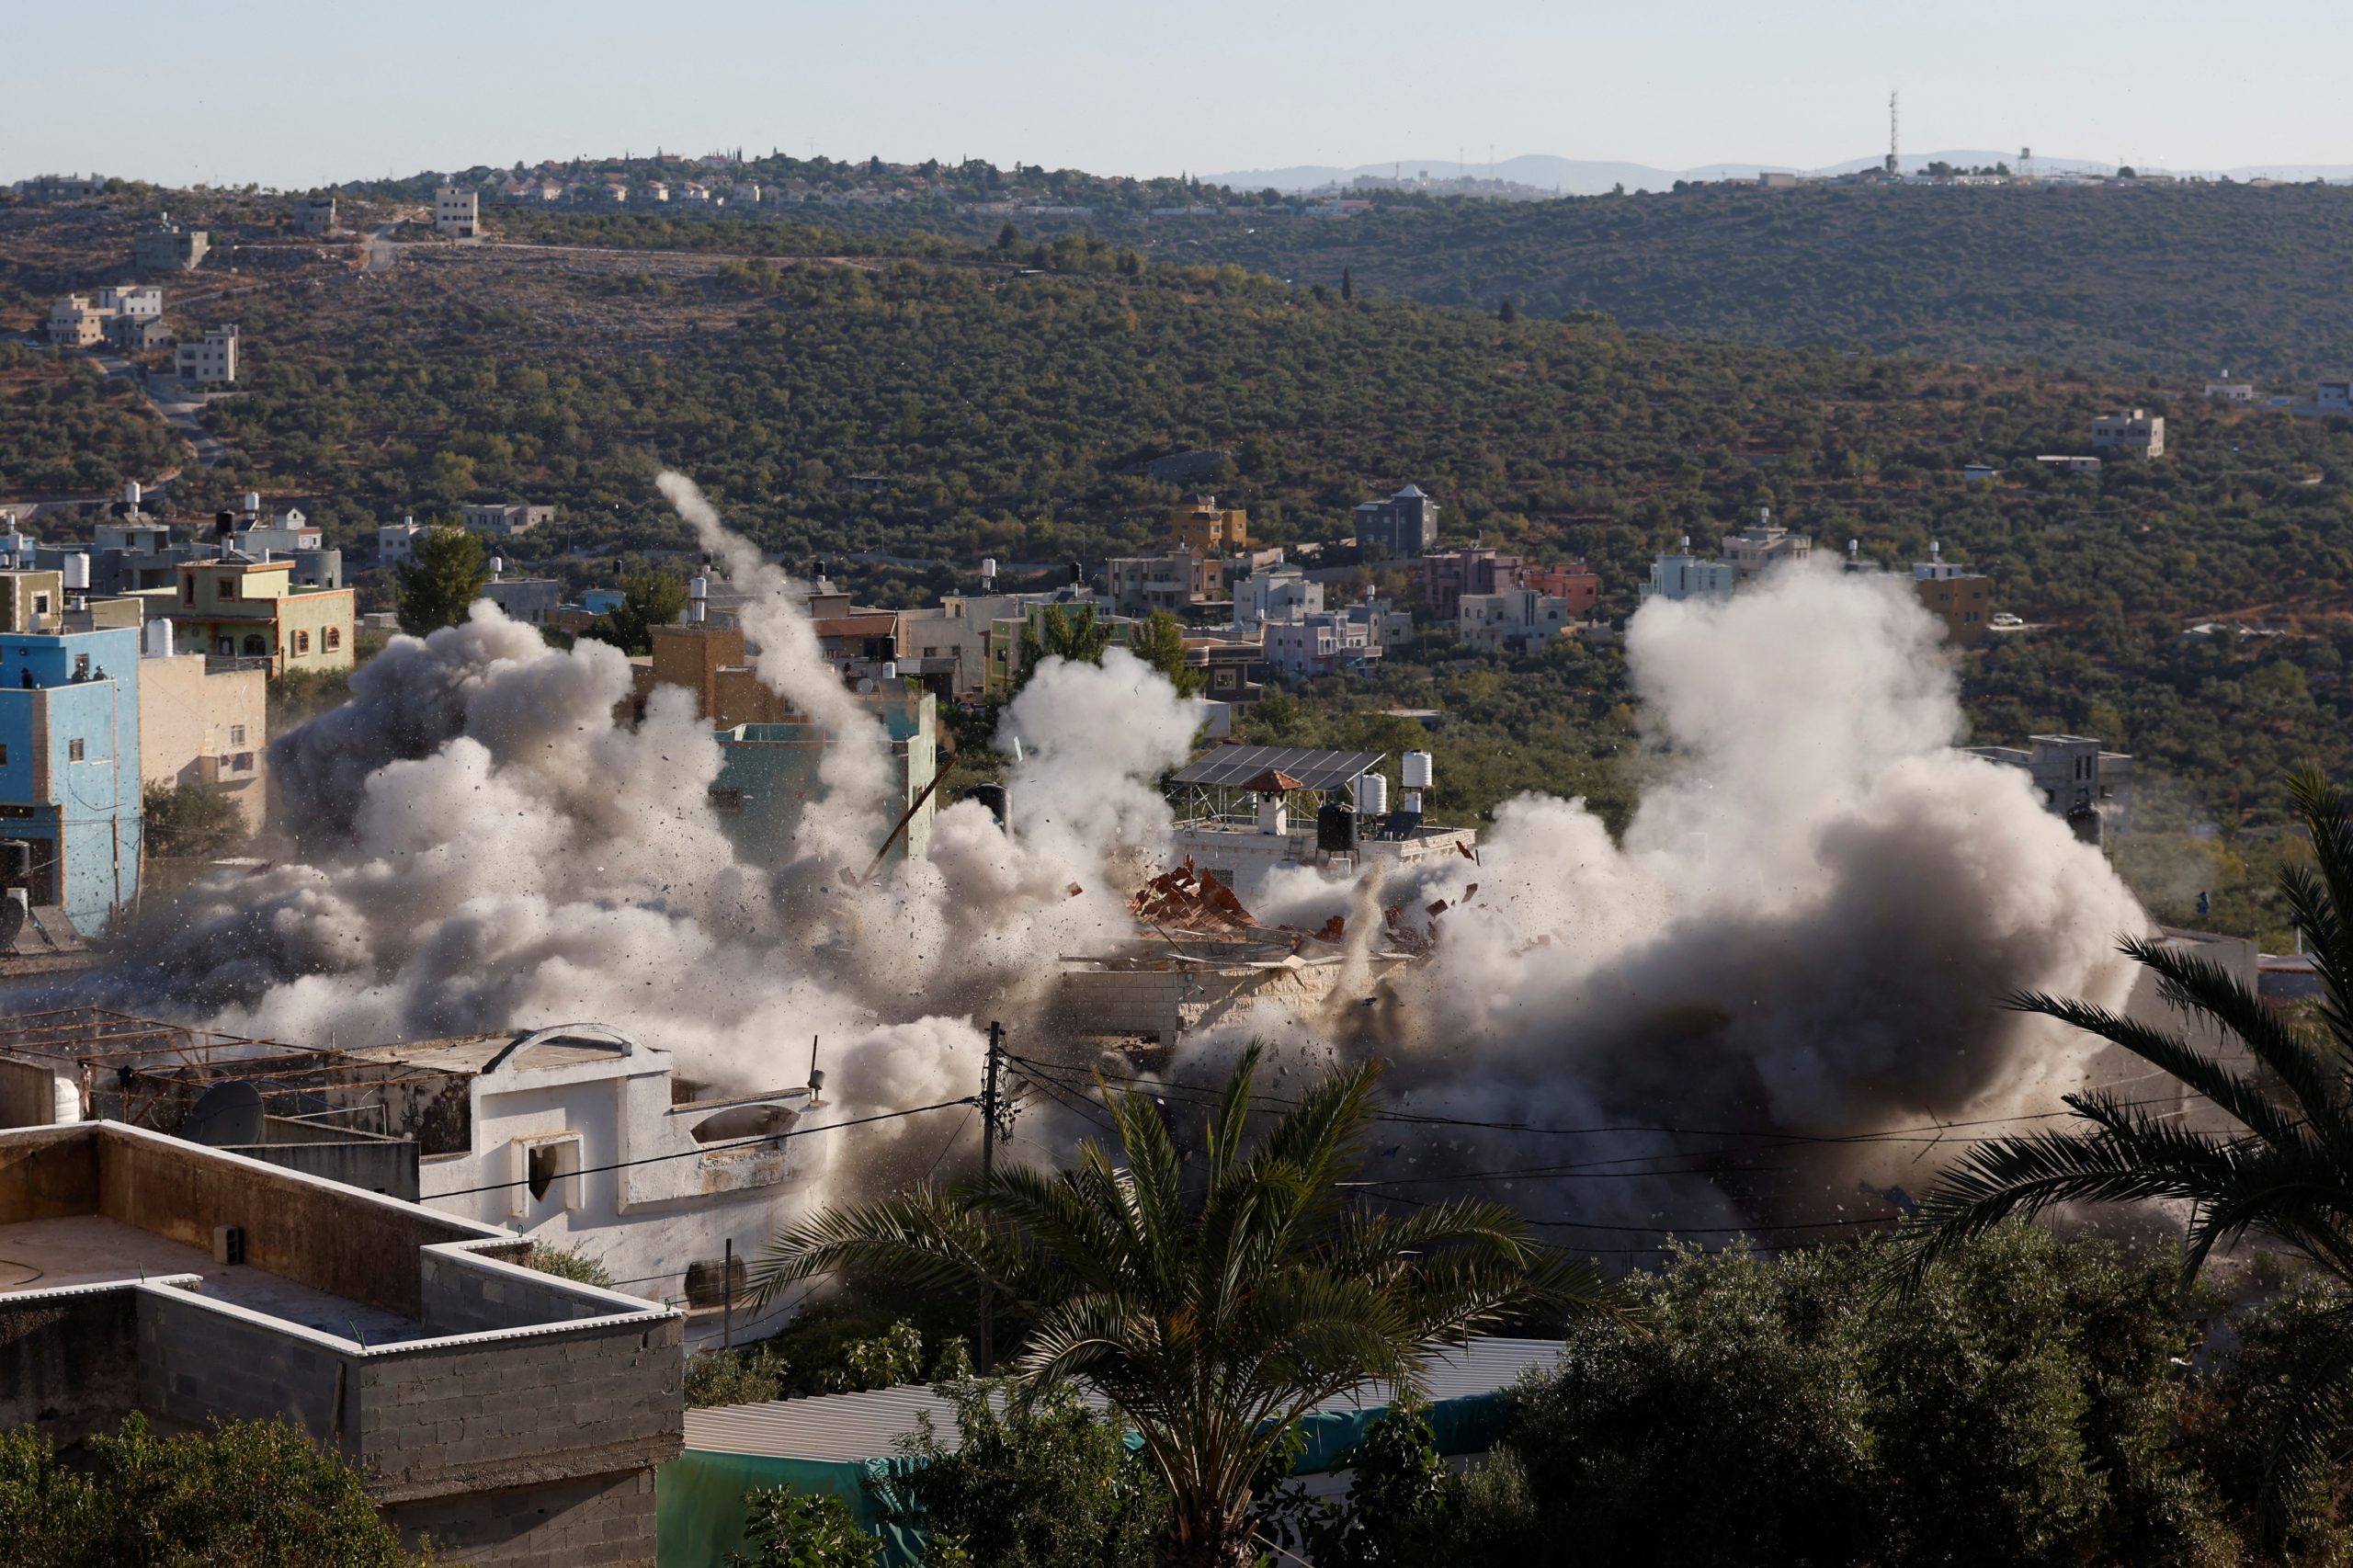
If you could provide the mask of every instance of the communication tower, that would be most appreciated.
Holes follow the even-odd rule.
[[[1892,90],[1890,97],[1890,148],[1885,161],[1884,171],[1888,177],[1894,178],[1900,174],[1898,152],[1898,94]]]

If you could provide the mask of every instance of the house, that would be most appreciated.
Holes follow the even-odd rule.
[[[0,571],[0,888],[32,910],[58,910],[80,934],[104,931],[136,895],[142,859],[139,607],[120,598],[69,603],[62,572]]]
[[[297,198],[292,206],[291,220],[295,232],[306,234],[322,235],[333,232],[336,226],[336,199],[334,196]]]
[[[944,596],[938,606],[898,611],[897,645],[903,655],[914,660],[925,670],[946,669],[949,673],[949,694],[953,699],[977,700],[987,687],[989,628],[996,621],[1019,617],[1026,597],[1015,595],[952,595]]]
[[[1195,494],[1170,510],[1169,533],[1173,551],[1207,556],[1249,549],[1246,511],[1241,508],[1219,508],[1212,494]]]
[[[2300,414],[2317,416],[2341,416],[2353,415],[2353,381],[2329,381],[2317,383],[2314,396],[2309,403],[2298,405],[2294,411]]]
[[[175,342],[174,336],[159,317],[120,314],[104,319],[104,335],[109,345],[127,354],[139,354],[172,347]]]
[[[1723,539],[1721,548],[1722,559],[1731,563],[1740,576],[1751,576],[1781,563],[1802,562],[1810,557],[1812,541],[1809,536],[1797,535],[1773,522],[1770,507],[1759,507],[1755,521]]]
[[[2102,460],[2097,457],[2057,454],[2039,455],[2035,460],[2041,465],[2063,472],[2097,473],[2102,468]]]
[[[479,228],[479,196],[477,191],[445,185],[437,188],[435,199],[435,232],[439,235],[451,238],[472,238],[477,235]]]
[[[1251,628],[1271,616],[1285,616],[1294,611],[1315,612],[1324,608],[1324,584],[1309,579],[1303,568],[1279,564],[1256,571],[1232,585],[1234,623]]]
[[[1482,548],[1424,555],[1420,561],[1417,585],[1419,600],[1435,621],[1452,621],[1460,615],[1460,599],[1465,595],[1493,595],[1514,585],[1522,563],[1521,557]]]
[[[238,375],[238,327],[232,324],[207,328],[200,342],[182,343],[176,346],[175,369],[179,379],[210,386],[234,383]]]
[[[807,804],[825,793],[818,771],[835,738],[823,726],[799,720],[791,722],[739,724],[716,733],[722,757],[722,771],[709,790],[710,804],[743,863],[779,869],[796,858],[795,836]],[[937,697],[887,685],[857,699],[886,729],[896,778],[893,825],[900,828],[886,848],[892,860],[926,858],[938,802],[933,787],[938,772]]]
[[[491,537],[510,537],[523,534],[552,522],[556,509],[551,506],[531,506],[520,504],[467,505],[460,509],[463,528]]]
[[[262,660],[270,674],[349,669],[354,665],[355,594],[352,588],[314,588],[296,585],[291,560],[259,561],[234,553],[180,563],[176,597],[147,593],[151,616],[170,615],[177,650],[223,660]]]
[[[1566,602],[1572,620],[1584,619],[1597,608],[1601,586],[1598,575],[1581,562],[1554,565],[1524,564],[1519,573],[1519,585]]]
[[[381,525],[375,530],[379,564],[388,567],[397,567],[414,560],[415,542],[426,529],[410,516],[398,524]]]
[[[195,270],[210,251],[209,232],[188,229],[166,221],[157,229],[134,237],[131,260],[135,268],[144,272]]]
[[[177,650],[169,620],[157,620],[142,628],[142,653],[138,667],[141,698],[138,719],[140,773],[142,784],[205,789],[230,800],[248,834],[259,834],[265,824],[267,790],[267,673],[257,665],[235,660],[218,665],[202,654]]]
[[[412,1548],[429,1534],[440,1560],[486,1564],[644,1564],[656,1551],[655,1469],[680,1453],[683,1318],[676,1310],[524,1267],[532,1243],[505,1230],[121,1121],[84,1119],[77,1078],[6,1052],[0,1074],[34,1123],[0,1132],[0,1252],[20,1266],[0,1288],[0,1421],[67,1447],[138,1412],[166,1431],[204,1429],[216,1420],[284,1418],[357,1471],[379,1511]]]
[[[1106,565],[1106,590],[1117,614],[1142,618],[1159,609],[1184,617],[1227,602],[1225,561],[1185,549],[1165,556],[1110,559]]]
[[[1567,600],[1526,586],[1511,586],[1493,594],[1464,594],[1458,599],[1457,632],[1464,647],[1473,652],[1531,651],[1567,633],[1575,620]]]
[[[509,619],[536,626],[544,626],[562,602],[562,585],[553,578],[505,577],[494,570],[492,579],[483,585],[480,596],[497,605]]]
[[[1991,631],[1991,578],[1941,559],[1940,544],[1932,540],[1930,560],[1913,563],[1914,586],[1923,605],[1944,623],[1949,642],[1958,647],[1971,647],[1984,641]]]
[[[2234,404],[2250,404],[2255,401],[2256,388],[2252,382],[2238,382],[2224,381],[2206,382],[2202,393],[2208,400]]]
[[[1279,617],[1269,617],[1260,622],[1262,655],[1267,665],[1294,678],[1319,678],[1345,669],[1363,670],[1383,654],[1377,623],[1338,611],[1293,610]]]
[[[2104,817],[2120,816],[2128,809],[2131,762],[2130,756],[2105,752],[2097,740],[2078,735],[2029,735],[2029,749],[1988,746],[1967,748],[1971,756],[2027,771],[2048,810],[2066,819],[2080,839],[2095,845],[2102,841]]]
[[[1367,562],[1419,559],[1437,542],[1438,506],[1410,482],[1386,499],[1359,504],[1355,510],[1355,536],[1361,559]]]
[[[123,317],[160,318],[163,313],[164,297],[161,287],[151,286],[110,286],[100,289],[97,307],[103,312]]]
[[[85,295],[74,294],[61,297],[53,302],[46,322],[46,335],[49,342],[61,347],[84,347],[97,344],[104,337],[104,318]]]
[[[2097,450],[2109,450],[2147,459],[2162,458],[2165,451],[2165,419],[2161,416],[2148,415],[2144,410],[2137,408],[2127,411],[2111,412],[2096,417],[2092,426],[2092,445]]]
[[[1733,561],[1705,561],[1691,554],[1688,536],[1683,537],[1678,553],[1655,557],[1648,580],[1639,587],[1639,597],[1643,604],[1654,599],[1676,601],[1730,597],[1740,575]]]

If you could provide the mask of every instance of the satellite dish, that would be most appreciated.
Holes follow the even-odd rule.
[[[261,1094],[252,1083],[223,1080],[209,1087],[188,1114],[179,1135],[187,1140],[216,1148],[256,1143],[262,1141],[265,1111]]]
[[[11,948],[27,923],[28,914],[26,905],[17,898],[0,894],[0,949]]]

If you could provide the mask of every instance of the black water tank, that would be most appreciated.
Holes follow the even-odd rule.
[[[1317,816],[1317,841],[1319,850],[1328,853],[1353,853],[1358,847],[1358,815],[1348,805],[1337,801],[1329,801],[1320,808]]]

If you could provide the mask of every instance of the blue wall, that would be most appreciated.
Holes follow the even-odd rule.
[[[0,837],[36,843],[35,862],[56,861],[61,839],[63,846],[54,895],[77,927],[88,933],[105,930],[117,903],[128,904],[136,894],[142,840],[139,732],[139,630],[121,628],[52,635],[0,634]],[[76,661],[83,657],[107,678],[73,682]],[[31,670],[36,688],[23,687],[26,670]],[[76,740],[82,743],[82,759],[72,757]]]

